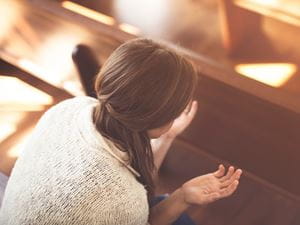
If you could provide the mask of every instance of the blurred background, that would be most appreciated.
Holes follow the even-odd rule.
[[[300,224],[299,212],[300,176],[297,171],[300,158],[300,144],[298,136],[300,129],[300,78],[299,74],[300,56],[300,0],[75,0],[71,1],[53,0],[0,0],[0,171],[8,176],[19,153],[41,115],[51,106],[67,98],[74,96],[90,94],[91,86],[90,81],[112,51],[122,43],[136,37],[148,37],[165,41],[179,49],[194,61],[203,77],[203,83],[197,95],[200,102],[199,118],[174,147],[173,155],[168,156],[162,171],[162,178],[159,182],[159,192],[170,191],[181,182],[197,173],[209,171],[219,162],[233,164],[246,169],[245,187],[253,187],[244,189],[231,203],[235,212],[225,213],[226,204],[222,202],[207,209],[194,212],[194,217],[203,224],[234,224],[245,225],[250,224],[271,225]],[[190,162],[190,168],[177,168],[179,158]],[[248,205],[253,196],[258,200]],[[211,139],[209,134],[215,135],[216,139]],[[195,161],[198,156],[203,161]],[[198,134],[201,138],[196,141]]]

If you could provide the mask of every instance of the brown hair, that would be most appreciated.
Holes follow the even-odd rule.
[[[129,155],[130,165],[141,174],[139,181],[144,184],[148,192],[148,197],[154,195],[154,186],[152,176],[154,168],[153,154],[150,143],[150,139],[147,134],[147,130],[164,126],[176,118],[185,108],[191,100],[197,81],[197,75],[195,70],[191,63],[179,54],[165,46],[149,39],[143,39],[134,39],[123,44],[112,53],[103,66],[95,81],[95,87],[97,96],[101,104],[95,109],[94,116],[94,122],[98,131],[104,136],[114,142],[122,151],[126,151]]]

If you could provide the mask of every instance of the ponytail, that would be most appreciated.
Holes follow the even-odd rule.
[[[145,187],[148,192],[148,199],[152,197],[154,193],[154,186],[152,176],[154,172],[154,161],[149,137],[147,132],[152,129],[161,127],[167,124],[176,118],[181,113],[192,98],[197,82],[197,74],[195,69],[192,64],[181,55],[169,48],[161,44],[148,39],[134,39],[123,44],[114,51],[105,62],[95,80],[95,90],[99,104],[94,113],[94,122],[100,134],[110,140],[122,151],[126,152],[129,156],[130,166],[142,175],[138,179]]]
[[[126,125],[122,124],[117,118],[117,113],[113,113],[112,107],[110,105],[103,103],[96,105],[93,117],[94,123],[96,127],[100,134],[114,143],[120,150],[128,153],[130,165],[137,171],[140,173],[140,177],[137,177],[137,180],[144,185],[148,193],[148,199],[151,199],[154,195],[154,184],[152,176],[154,168],[154,163],[152,150],[149,138],[146,131],[137,131],[129,129]]]

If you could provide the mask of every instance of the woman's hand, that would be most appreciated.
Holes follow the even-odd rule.
[[[225,169],[223,165],[220,165],[218,170],[216,172],[197,177],[190,180],[183,184],[182,188],[181,188],[183,192],[184,200],[187,204],[193,204],[202,205],[210,203],[222,198],[230,196],[236,189],[238,185],[240,176],[242,175],[242,170],[238,169],[234,171],[234,167],[230,166],[226,175],[225,174]]]
[[[175,191],[167,198],[151,208],[150,211],[150,217],[149,222],[152,224],[170,224],[174,222],[181,214],[193,205],[203,205],[231,195],[236,189],[238,184],[238,181],[241,175],[242,171],[239,169],[235,171],[233,167],[229,168],[227,173],[225,176],[225,169],[223,165],[220,165],[218,170],[216,172],[197,177],[187,182],[180,188]]]
[[[169,138],[173,138],[173,139],[181,133],[186,129],[193,119],[197,111],[198,105],[197,101],[192,101],[185,109],[181,114],[180,116],[175,119],[172,126],[169,130],[169,131],[164,134],[163,136]]]

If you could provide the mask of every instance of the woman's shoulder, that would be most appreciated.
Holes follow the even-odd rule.
[[[51,107],[47,112],[48,113],[54,111],[65,111],[66,109],[70,109],[70,108],[74,110],[75,109],[83,107],[83,106],[94,105],[98,103],[98,100],[92,97],[86,96],[75,96],[77,97],[70,98],[62,101]]]
[[[91,97],[83,96],[78,96],[80,97],[75,97],[64,100],[56,104],[48,109],[42,116],[39,120],[35,127],[35,131],[46,130],[41,133],[45,134],[54,132],[54,134],[59,133],[60,129],[62,132],[66,128],[74,124],[71,122],[83,108],[87,108],[97,104],[97,99]]]

